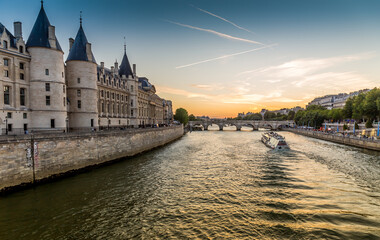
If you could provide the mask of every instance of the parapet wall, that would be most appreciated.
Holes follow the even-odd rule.
[[[134,155],[161,146],[179,138],[183,135],[183,126],[168,127],[153,129],[142,129],[112,132],[104,132],[73,134],[45,135],[31,136],[33,135],[17,136],[13,138],[0,139],[0,191],[7,188],[34,182],[71,171]]]
[[[380,151],[380,141],[376,140],[372,140],[363,138],[345,136],[341,135],[331,134],[321,132],[309,131],[294,129],[285,129],[288,131],[303,135],[305,136],[317,138],[319,139],[333,142],[352,146],[371,150]]]

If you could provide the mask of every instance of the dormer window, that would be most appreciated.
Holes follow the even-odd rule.
[[[4,40],[3,43],[3,47],[4,49],[8,49],[8,42]]]
[[[20,53],[24,53],[24,49],[23,46],[19,46],[19,51]]]

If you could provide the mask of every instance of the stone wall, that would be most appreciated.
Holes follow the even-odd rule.
[[[134,155],[163,145],[179,138],[183,135],[183,126],[168,127],[153,129],[139,129],[109,132],[102,132],[75,134],[43,135],[33,136],[29,135],[0,139],[0,191],[8,188],[37,181],[70,171],[79,169]],[[34,157],[27,159],[27,149],[33,145],[38,145],[36,151],[31,153]]]
[[[285,129],[288,131],[303,135],[305,136],[312,137],[324,140],[333,142],[352,146],[371,150],[380,151],[380,141],[378,140],[372,140],[363,138],[343,136],[344,135],[329,134],[321,132],[292,129]]]

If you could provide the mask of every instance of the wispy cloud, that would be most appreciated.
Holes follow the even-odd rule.
[[[180,26],[192,29],[210,33],[218,36],[224,38],[232,40],[240,41],[249,43],[254,44],[265,45],[263,43],[247,39],[233,36],[219,32],[209,29],[201,28],[189,25],[171,21],[169,20],[164,20],[167,22]]]
[[[218,57],[205,60],[199,61],[197,62],[184,65],[178,66],[175,68],[178,69],[188,67],[204,63],[214,61],[231,57],[235,56],[252,52],[260,50],[267,48],[273,47],[274,46],[278,44],[272,44],[274,45],[270,45],[262,47],[249,50],[241,52],[225,55]]]
[[[228,23],[239,29],[252,33],[253,33],[253,32],[236,24],[235,23],[224,18],[215,14],[205,10],[197,7],[193,5],[189,5],[192,7],[200,11],[217,18],[222,20],[223,21]]]

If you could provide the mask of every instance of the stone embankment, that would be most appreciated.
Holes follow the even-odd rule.
[[[380,141],[378,140],[374,140],[366,138],[361,138],[353,136],[345,136],[342,134],[334,134],[315,131],[310,131],[298,129],[284,129],[287,131],[302,135],[319,139],[333,142],[347,145],[362,148],[371,150],[380,151]]]
[[[184,133],[183,126],[177,126],[149,129],[139,129],[120,131],[59,134],[29,135],[0,138],[0,192],[3,192],[16,186],[29,184],[70,172],[92,166],[135,155],[154,148],[164,145],[181,137]]]

